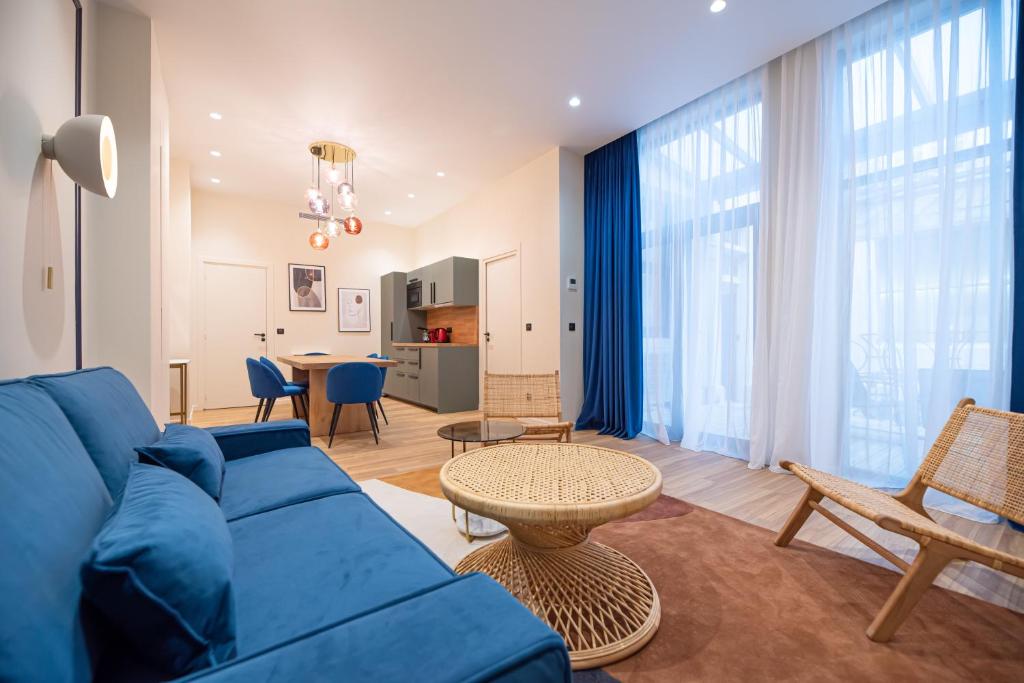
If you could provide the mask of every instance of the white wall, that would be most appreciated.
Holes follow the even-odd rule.
[[[308,238],[315,224],[297,218],[304,186],[297,185],[296,201],[292,203],[269,202],[237,195],[192,189],[191,222],[192,265],[194,298],[192,303],[193,369],[190,377],[196,388],[195,400],[197,407],[202,408],[204,375],[202,360],[201,280],[204,258],[268,265],[272,273],[271,320],[268,331],[268,357],[317,350],[341,354],[362,355],[380,351],[380,276],[389,272],[410,270],[414,265],[414,234],[410,229],[384,224],[365,223],[361,235],[336,237],[326,251],[316,252],[309,246]],[[290,262],[326,266],[327,312],[289,312],[287,267]],[[339,333],[337,325],[337,291],[338,287],[367,288],[371,290],[371,333]],[[276,327],[285,329],[284,335],[276,335]]]
[[[166,421],[168,409],[167,355],[162,322],[162,243],[166,214],[168,115],[152,23],[148,18],[98,2],[91,11],[89,40],[90,86],[87,99],[88,110],[105,113],[112,119],[118,144],[119,184],[116,197],[110,200],[85,193],[86,220],[83,237],[83,349],[85,366],[111,365],[126,373],[159,421]]]
[[[562,319],[569,320],[574,313],[574,297],[582,297],[582,291],[564,300],[559,294],[562,287],[561,222],[566,221],[565,237],[573,241],[567,248],[578,249],[582,261],[582,159],[568,150],[553,149],[416,229],[416,267],[453,255],[482,259],[518,249],[521,270],[522,332],[523,372],[549,372],[560,370],[563,376],[563,413],[567,419],[575,419],[580,403],[582,358],[571,358],[571,343],[562,358]],[[486,367],[485,346],[480,345],[480,372]],[[481,298],[484,294],[484,269],[481,263]],[[563,183],[568,193],[564,202],[561,195]],[[574,265],[573,257],[568,257],[566,269]],[[527,322],[533,326],[531,332],[524,329]],[[567,224],[577,220],[580,225],[571,227]],[[568,307],[564,317],[561,309],[563,304]],[[481,339],[485,322],[481,316]]]
[[[584,258],[584,166],[582,156],[561,148],[559,160],[559,243],[560,265],[560,360],[563,412],[565,418],[574,420],[578,417],[583,399],[583,364]],[[570,293],[567,288],[568,277],[575,277],[578,290]],[[569,331],[569,323],[575,323],[575,331]]]
[[[73,5],[68,0],[40,0],[0,3],[0,166],[0,310],[0,378],[74,369],[74,243],[73,184],[56,163],[41,157],[40,140],[44,133],[52,134],[66,120],[74,116],[75,16]],[[54,289],[45,289],[46,267],[54,267]]]

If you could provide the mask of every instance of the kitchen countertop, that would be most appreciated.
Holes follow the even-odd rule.
[[[394,347],[405,348],[409,347],[414,348],[455,347],[477,347],[477,344],[457,343],[436,343],[414,342],[391,342]]]

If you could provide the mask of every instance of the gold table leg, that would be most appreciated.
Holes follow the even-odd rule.
[[[580,527],[530,526],[504,522],[509,527],[510,537],[477,549],[461,561],[454,570],[460,575],[479,570],[495,579],[566,640],[573,670],[600,667],[627,657],[641,649],[655,634],[660,623],[660,604],[657,592],[647,574],[625,555],[609,547],[589,540],[589,529]]]

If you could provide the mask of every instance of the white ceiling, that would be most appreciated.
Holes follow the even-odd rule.
[[[730,0],[725,12],[710,14],[710,0],[262,0],[113,0],[153,18],[171,109],[172,154],[190,161],[195,187],[294,202],[298,211],[310,173],[309,141],[330,138],[353,146],[358,154],[356,185],[363,219],[414,227],[459,202],[481,186],[512,171],[558,144],[585,153],[671,110],[863,12],[882,0]],[[566,106],[571,94],[583,99],[578,110]],[[222,121],[210,120],[209,111],[222,112]],[[209,156],[210,149],[223,151],[220,159]]]

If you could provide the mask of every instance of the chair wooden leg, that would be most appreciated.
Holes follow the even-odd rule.
[[[303,394],[301,397],[303,408],[304,414],[304,418],[309,424],[309,398],[308,394]]]
[[[293,419],[298,419],[299,412],[295,395],[290,396],[293,412]]]
[[[265,407],[262,421],[267,422],[270,418],[273,409],[276,402],[276,397],[268,399]]]
[[[377,405],[379,409],[381,414],[384,418],[386,424],[389,425],[389,422],[380,400],[378,398],[377,403]]]
[[[792,540],[813,511],[812,502],[817,503],[822,499],[823,494],[808,486],[804,495],[779,533],[775,540],[775,545],[782,547],[786,547]]]
[[[260,422],[264,404],[265,399],[261,398],[258,405],[256,416],[254,420],[254,424]]]
[[[329,448],[331,447],[336,430],[337,425],[342,408],[342,404],[335,404],[330,427],[329,434]]]
[[[952,548],[937,541],[932,541],[926,545],[922,545],[914,561],[871,624],[866,631],[868,638],[876,642],[888,642],[936,578],[955,556]]]

